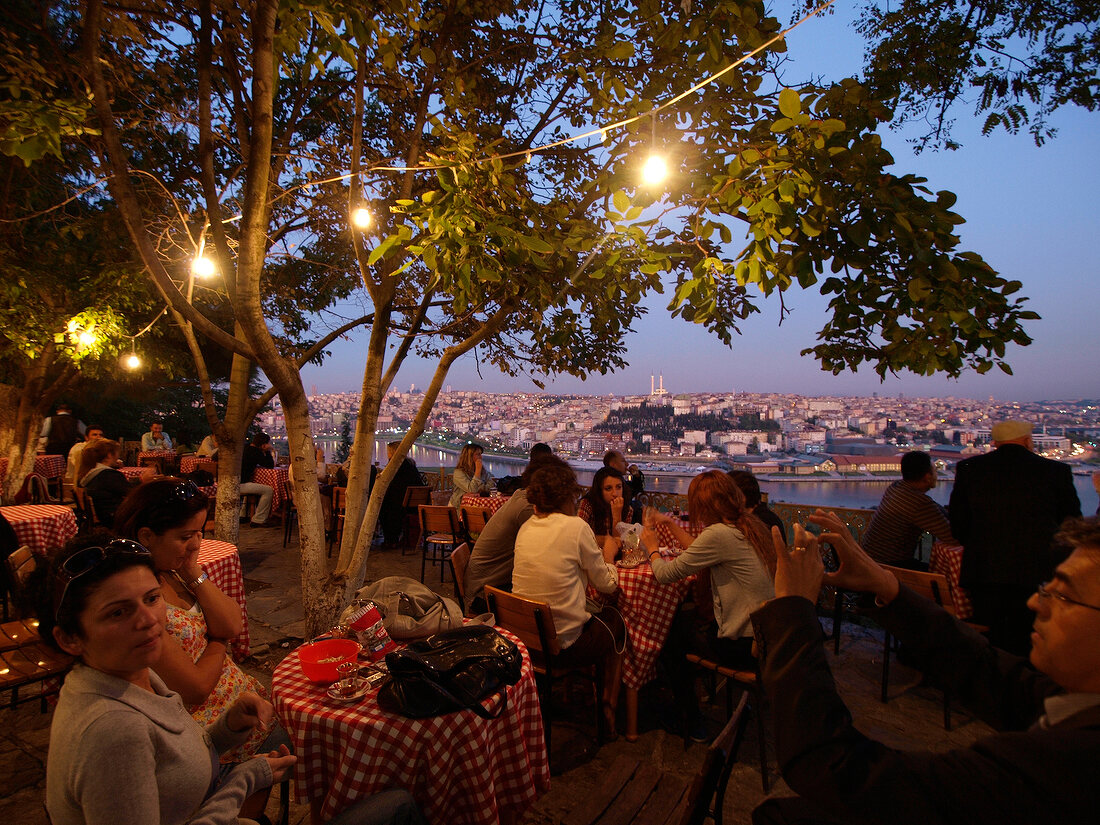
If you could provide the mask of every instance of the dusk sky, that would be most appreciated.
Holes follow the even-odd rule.
[[[1096,248],[1100,225],[1095,193],[1100,191],[1100,115],[1067,109],[1054,117],[1059,136],[1038,148],[1028,134],[980,136],[981,119],[964,107],[957,108],[954,135],[963,149],[913,154],[903,134],[883,130],[884,143],[896,160],[895,173],[915,173],[927,178],[931,191],[946,189],[959,195],[954,210],[967,220],[959,229],[963,249],[975,251],[1003,275],[1021,281],[1029,307],[1043,317],[1024,326],[1035,342],[1027,348],[1013,347],[1005,354],[1015,374],[1009,377],[996,368],[984,376],[966,372],[957,380],[904,375],[881,382],[871,368],[832,377],[799,351],[813,345],[825,318],[826,300],[815,292],[789,291],[785,303],[795,311],[778,327],[778,300],[761,301],[762,312],[745,323],[731,350],[701,328],[669,317],[666,308],[669,293],[648,300],[649,311],[627,339],[630,366],[619,373],[587,379],[561,378],[547,383],[548,392],[620,395],[649,392],[650,374],[663,374],[665,387],[672,392],[736,391],[850,395],[912,395],[1025,400],[1100,397],[1100,288]],[[840,14],[810,20],[789,36],[787,81],[793,83],[812,73],[836,78],[858,71],[863,43]],[[336,344],[325,366],[303,369],[304,384],[321,392],[356,390],[361,386],[366,334]],[[510,378],[484,366],[478,376],[476,358],[470,354],[455,364],[446,383],[452,388],[502,392],[537,391],[529,378]],[[434,365],[410,359],[397,378],[396,389],[426,386]]]

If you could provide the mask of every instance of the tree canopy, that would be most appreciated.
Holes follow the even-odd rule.
[[[961,105],[984,117],[983,134],[1002,128],[1013,134],[1025,129],[1039,145],[1057,133],[1049,118],[1060,107],[1076,106],[1092,112],[1100,105],[1100,4],[1095,0],[1068,0],[1056,3],[1027,0],[979,0],[970,3],[951,0],[903,0],[886,4],[876,1],[865,4],[856,28],[867,40],[865,72],[872,94],[894,109],[896,125],[912,123],[922,131],[915,145],[956,147],[951,135],[955,110]]]

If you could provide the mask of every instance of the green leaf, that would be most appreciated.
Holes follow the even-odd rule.
[[[613,204],[619,213],[624,213],[629,209],[631,202],[629,195],[623,190],[617,190],[613,196]]]
[[[547,254],[553,252],[553,247],[548,243],[540,238],[520,234],[516,236],[521,245],[533,252]]]
[[[784,88],[779,95],[779,108],[781,113],[788,118],[793,118],[801,112],[801,102],[798,92],[790,88]]]

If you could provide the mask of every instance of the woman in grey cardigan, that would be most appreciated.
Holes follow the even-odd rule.
[[[282,780],[297,759],[284,747],[237,765],[219,781],[218,752],[240,744],[255,727],[270,720],[273,706],[254,693],[245,693],[205,730],[186,711],[177,693],[168,690],[151,668],[161,654],[166,610],[149,552],[140,544],[98,531],[74,540],[56,557],[45,586],[38,626],[43,638],[79,660],[64,682],[52,723],[47,769],[46,806],[53,825],[115,825],[119,821],[167,825],[237,825],[242,802],[256,791]],[[405,791],[393,791],[366,799],[333,820],[343,823],[423,823],[418,811]]]
[[[52,724],[48,759],[46,805],[53,825],[115,825],[120,815],[135,823],[236,823],[242,801],[253,792],[280,780],[296,759],[284,750],[247,761],[230,772],[216,789],[217,752],[239,743],[260,723],[270,718],[273,708],[256,694],[243,694],[214,725],[204,730],[191,718],[176,695],[149,669],[161,654],[165,607],[150,555],[143,545],[97,532],[73,541],[56,559],[50,576],[46,609],[40,610],[40,634],[79,660],[62,687]]]

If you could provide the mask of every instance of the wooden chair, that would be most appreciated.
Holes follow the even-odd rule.
[[[476,538],[484,529],[491,516],[490,512],[484,508],[478,507],[462,506],[461,511],[462,521],[465,538],[472,546],[476,543]]]
[[[423,583],[427,562],[440,565],[440,582],[444,581],[444,562],[451,552],[455,550],[461,541],[462,531],[457,510],[449,506],[423,505],[418,506],[422,548],[422,559],[420,581]]]
[[[94,503],[91,497],[83,487],[77,486],[73,486],[73,493],[77,505],[76,513],[78,524],[78,532],[83,533],[99,525],[98,519],[95,513]]]
[[[946,576],[942,574],[926,572],[884,565],[884,568],[894,574],[898,581],[919,595],[936,603],[953,616],[957,613]],[[885,629],[880,701],[884,703],[888,702],[888,688],[890,657],[896,646],[892,634]],[[951,699],[950,690],[943,689],[943,707],[944,729],[951,730],[950,703]],[[970,625],[980,632],[984,632],[989,629],[980,625]]]
[[[449,556],[455,588],[456,595],[465,616],[467,610],[466,597],[464,583],[464,577],[471,553],[469,544],[464,542],[457,547]]]
[[[722,730],[709,747],[702,765],[694,777],[681,777],[629,756],[619,756],[591,792],[564,816],[562,825],[696,825],[700,825],[709,815],[717,825],[723,822],[723,803],[730,775],[735,764],[745,725],[747,696],[742,696],[741,701]]]
[[[742,691],[742,695],[751,697],[749,710],[755,715],[756,721],[762,787],[765,794],[769,792],[770,784],[766,745],[766,733],[763,715],[764,692],[758,670],[740,670],[728,667],[690,652],[686,657],[687,661],[712,674],[712,696],[716,695],[718,689],[717,676],[725,679],[727,715],[732,716],[734,708],[733,703],[733,695],[730,689],[731,685],[737,685]]]
[[[596,688],[595,707],[595,717],[597,736],[604,724],[600,699],[603,687],[598,680],[595,666],[580,666],[564,668],[555,666],[555,659],[561,650],[550,606],[546,603],[529,599],[486,585],[484,589],[490,612],[495,616],[496,626],[506,629],[521,640],[527,648],[530,655],[534,672],[541,677],[539,681],[540,702],[548,754],[550,750],[551,738],[550,715],[553,680],[570,673],[582,673],[591,679]]]
[[[335,487],[332,491],[332,512],[329,533],[328,556],[331,557],[334,544],[338,545],[341,543],[346,511],[346,497],[347,491],[346,487]]]
[[[25,614],[21,621],[5,623],[0,630],[0,691],[11,691],[10,707],[32,700],[33,696],[19,698],[20,688],[36,683],[43,684],[39,692],[41,713],[47,711],[46,697],[60,690],[60,678],[72,665],[74,658],[56,651],[42,641],[37,632],[37,622],[26,608],[25,587],[37,564],[36,555],[27,547],[21,547],[6,559],[7,573],[13,589],[13,601],[18,605],[23,605]]]
[[[404,544],[402,548],[402,555],[414,552],[420,539],[419,505],[432,505],[431,490],[429,486],[414,486],[406,488],[402,506],[405,512]]]

